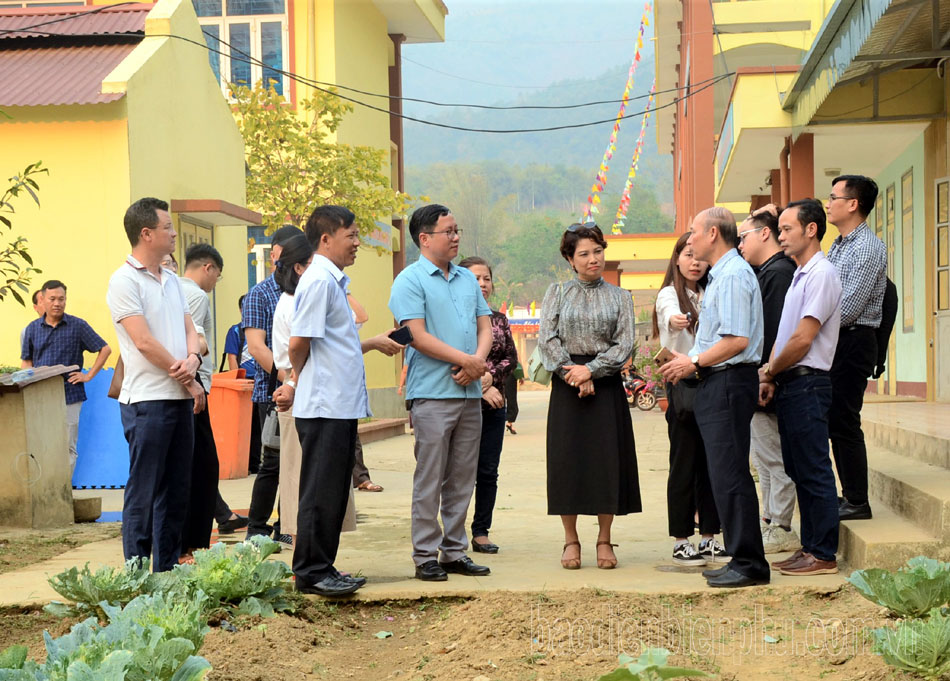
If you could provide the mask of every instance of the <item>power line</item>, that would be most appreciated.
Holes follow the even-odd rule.
[[[643,116],[642,112],[626,115],[619,119],[613,118],[575,124],[568,124],[538,128],[510,129],[498,129],[472,128],[422,119],[385,109],[323,87],[321,82],[309,79],[294,73],[268,65],[219,38],[212,37],[219,43],[232,49],[232,54],[213,48],[204,42],[173,34],[152,34],[146,37],[162,37],[178,39],[200,47],[210,52],[229,57],[233,61],[259,66],[269,71],[283,76],[314,89],[375,111],[425,125],[465,132],[474,132],[490,134],[514,134],[540,132],[547,132],[588,127]],[[655,107],[654,111],[675,105],[733,75],[729,73],[709,79],[703,87],[692,88],[688,94],[675,98],[666,104]],[[50,22],[44,22],[38,25],[0,31],[0,35],[12,32],[59,36],[48,32],[33,30],[39,26]],[[69,37],[77,37],[104,38],[104,34],[69,34]],[[141,37],[142,33],[113,33],[107,35]],[[233,52],[243,55],[243,59],[234,58]],[[385,96],[372,93],[362,93],[372,96]],[[343,89],[355,90],[344,86]]]

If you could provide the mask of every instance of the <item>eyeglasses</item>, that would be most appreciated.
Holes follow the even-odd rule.
[[[431,235],[442,234],[446,235],[448,239],[453,240],[459,238],[462,233],[462,229],[454,229],[456,230],[433,231],[423,232]]]
[[[591,221],[592,222],[580,223],[575,223],[569,226],[566,231],[575,232],[581,229],[600,230],[596,223]]]
[[[739,233],[738,238],[740,242],[744,242],[745,237],[750,234],[758,231],[764,228],[764,225],[758,227],[749,229]]]
[[[855,198],[856,197],[841,196],[837,196],[833,193],[829,195],[829,200],[832,202],[839,199],[851,200]]]

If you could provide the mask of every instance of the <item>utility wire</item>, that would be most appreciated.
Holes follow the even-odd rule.
[[[268,71],[285,76],[294,81],[360,106],[405,120],[445,129],[492,134],[514,134],[540,132],[547,132],[588,127],[643,116],[643,111],[627,115],[619,119],[613,118],[575,124],[569,124],[539,128],[503,129],[471,128],[422,119],[385,109],[323,87],[321,83],[288,71],[271,66],[234,47],[220,38],[214,38],[219,43],[242,55],[243,59],[236,59],[233,55],[211,47],[205,42],[173,34],[152,34],[145,37],[162,37],[178,39],[200,47],[210,52],[229,57],[233,61],[259,66]],[[683,96],[674,98],[668,103],[655,107],[654,111],[672,106],[716,84],[722,80],[731,77],[731,72],[710,79],[700,88],[690,88],[690,92]],[[101,38],[111,36],[128,36],[143,37],[142,32],[128,33],[92,34],[69,34],[69,37],[84,37]],[[29,33],[58,36],[62,35],[33,30],[35,26],[0,31],[0,35],[7,33]]]

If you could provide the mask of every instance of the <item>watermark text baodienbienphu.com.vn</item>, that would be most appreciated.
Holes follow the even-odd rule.
[[[735,657],[739,661],[746,655],[795,656],[850,656],[871,652],[871,641],[864,631],[879,624],[876,620],[857,618],[813,618],[806,620],[784,617],[780,609],[754,603],[749,617],[718,617],[714,609],[694,610],[690,604],[674,610],[672,606],[665,606],[659,615],[628,611],[610,604],[587,617],[559,617],[557,605],[536,604],[531,610],[530,643],[532,652],[580,655],[590,652],[617,655],[624,653],[636,657],[644,648],[663,647],[674,653],[690,656]]]

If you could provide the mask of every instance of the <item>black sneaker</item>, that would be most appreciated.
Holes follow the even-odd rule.
[[[723,545],[714,538],[702,539],[699,545],[698,552],[709,562],[728,562],[731,556]]]
[[[275,537],[275,541],[280,544],[282,549],[293,550],[294,544],[292,535],[288,534],[280,534]]]
[[[691,542],[685,542],[675,546],[672,553],[672,562],[678,565],[689,566],[705,566],[707,562],[706,558],[700,554]]]

